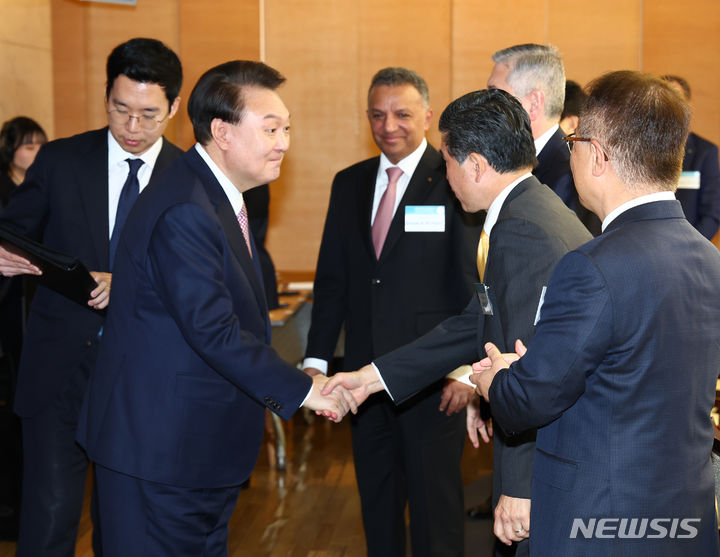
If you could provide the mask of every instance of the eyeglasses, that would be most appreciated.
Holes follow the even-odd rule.
[[[564,138],[568,147],[569,151],[573,151],[574,142],[589,142],[596,141],[596,142],[603,152],[604,158],[607,162],[609,159],[605,149],[598,141],[593,138],[576,136],[575,133],[568,135]]]
[[[163,119],[158,119],[154,116],[150,115],[135,115],[124,109],[120,108],[112,108],[107,111],[110,122],[114,125],[119,126],[126,126],[133,118],[137,120],[139,126],[146,131],[151,131],[155,129],[169,117],[169,113]]]

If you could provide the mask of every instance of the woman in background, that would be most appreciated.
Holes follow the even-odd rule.
[[[0,539],[17,539],[20,496],[20,481],[21,461],[19,420],[12,412],[12,406],[16,372],[21,350],[23,331],[23,285],[22,276],[9,279],[0,279],[0,456]],[[32,118],[16,117],[4,123],[0,132],[0,210],[8,204],[12,192],[24,181],[26,171],[33,162],[40,148],[48,139],[44,131]]]
[[[20,185],[24,180],[26,171],[34,160],[41,146],[47,142],[47,137],[41,126],[30,118],[19,116],[4,123],[0,132],[0,209],[7,205],[10,195],[16,186]]]

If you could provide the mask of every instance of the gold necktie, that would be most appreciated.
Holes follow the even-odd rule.
[[[487,259],[489,248],[489,237],[484,228],[481,234],[477,252],[477,265],[479,277],[481,282],[485,281],[484,280],[484,276],[485,268],[487,263]]]

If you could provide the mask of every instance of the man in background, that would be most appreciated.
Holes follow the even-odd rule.
[[[25,180],[0,215],[0,222],[48,247],[81,259],[98,283],[86,305],[80,305],[43,286],[38,287],[30,311],[19,370],[14,410],[22,419],[24,465],[23,470],[22,505],[17,556],[73,556],[82,505],[88,458],[75,441],[78,417],[90,370],[94,365],[110,293],[113,256],[124,220],[139,192],[182,152],[161,136],[178,109],[182,77],[181,63],[174,52],[155,39],[136,38],[117,46],[108,57],[105,102],[109,127],[46,143],[40,151]],[[7,277],[22,274],[40,275],[40,270],[22,256],[0,246],[0,273]],[[97,551],[99,527],[95,525],[93,544]]]
[[[465,226],[460,208],[448,184],[441,155],[424,138],[432,117],[427,84],[416,72],[403,68],[384,68],[374,76],[369,87],[367,117],[381,156],[365,160],[339,172],[334,179],[316,272],[312,321],[304,365],[309,374],[325,373],[333,356],[341,326],[345,327],[344,369],[353,369],[418,337],[464,307],[477,276],[475,261],[480,225]],[[474,390],[449,378],[448,399],[442,402],[443,373],[411,402],[396,408],[384,393],[372,398],[352,420],[352,443],[368,553],[369,557],[406,556],[405,507],[409,507],[411,547],[413,556],[461,556],[464,551],[463,492],[460,465],[464,442],[465,407]]]
[[[681,177],[678,188],[675,193],[676,197],[681,203],[684,213],[689,222],[704,236],[709,239],[713,238],[717,232],[720,225],[720,166],[718,158],[718,146],[690,131],[685,147]],[[673,75],[666,75],[662,78],[669,82],[672,87],[683,96],[686,102],[691,102],[691,90],[687,81],[681,77]]]
[[[586,102],[587,96],[580,84],[571,80],[566,80],[565,97],[563,110],[560,119],[559,125],[565,135],[573,134],[578,126],[579,118],[584,108]]]
[[[573,143],[571,166],[581,200],[603,219],[603,234],[565,256],[553,271],[540,313],[537,331],[524,356],[509,368],[492,344],[485,346],[495,363],[492,370],[473,377],[490,404],[496,424],[510,435],[539,427],[533,471],[530,546],[532,556],[555,557],[560,555],[666,557],[719,554],[711,453],[714,429],[710,418],[720,360],[717,332],[720,328],[720,253],[687,222],[674,195],[690,120],[689,106],[666,82],[643,73],[624,71],[604,75],[589,85],[589,98]],[[511,529],[527,530],[528,524],[516,522]]]
[[[569,164],[569,153],[564,140],[565,134],[558,126],[564,105],[565,71],[559,51],[552,45],[520,44],[497,51],[491,56],[495,64],[487,82],[487,87],[501,89],[517,97],[530,117],[538,164],[533,173],[541,182],[547,185],[573,210],[594,236],[600,233],[600,221],[579,202]]]

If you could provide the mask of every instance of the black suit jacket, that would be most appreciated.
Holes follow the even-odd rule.
[[[565,134],[559,127],[538,155],[538,165],[533,172],[540,182],[551,188],[563,201],[568,207],[575,211],[578,217],[593,235],[597,237],[601,232],[601,222],[597,216],[581,204],[575,187],[570,165],[570,152],[564,139]]]
[[[485,280],[493,307],[493,315],[484,315],[475,295],[463,313],[447,320],[428,334],[410,345],[374,360],[395,402],[402,402],[417,392],[425,385],[442,377],[444,371],[484,356],[484,342],[492,341],[504,352],[514,352],[514,344],[517,337],[526,342],[534,335],[534,325],[543,289],[547,284],[553,268],[565,253],[590,240],[592,236],[556,195],[532,176],[516,185],[505,201],[490,235],[490,245],[485,273]],[[530,498],[530,485],[535,433],[531,432],[509,438],[498,428],[495,433],[494,450],[494,489],[495,499],[501,493],[515,497]]]
[[[108,200],[108,162],[107,127],[47,143],[42,147],[24,182],[13,195],[9,204],[0,214],[0,222],[43,243],[48,247],[77,257],[92,271],[109,271]],[[49,289],[39,286],[31,307],[20,366],[15,401],[15,411],[22,416],[31,416],[48,403],[85,355],[104,322],[104,313],[75,303]],[[163,139],[163,146],[154,168],[151,183],[168,164],[183,152]]]
[[[720,169],[718,159],[718,146],[693,133],[690,133],[686,143],[683,165],[683,171],[700,171],[700,188],[696,190],[688,189],[677,189],[676,198],[680,201],[684,213],[689,222],[702,234],[710,240],[716,233],[720,224]]]
[[[482,223],[465,224],[459,204],[446,181],[443,157],[429,144],[413,175],[393,218],[380,258],[376,259],[371,237],[371,214],[379,157],[360,162],[338,173],[334,181],[317,266],[311,328],[306,355],[331,361],[341,326],[345,324],[345,369],[356,369],[378,356],[409,342],[431,329],[444,319],[461,311],[470,292],[470,285],[477,276],[475,264],[477,244]],[[445,232],[404,232],[405,208],[410,205],[432,205],[445,207]]]

